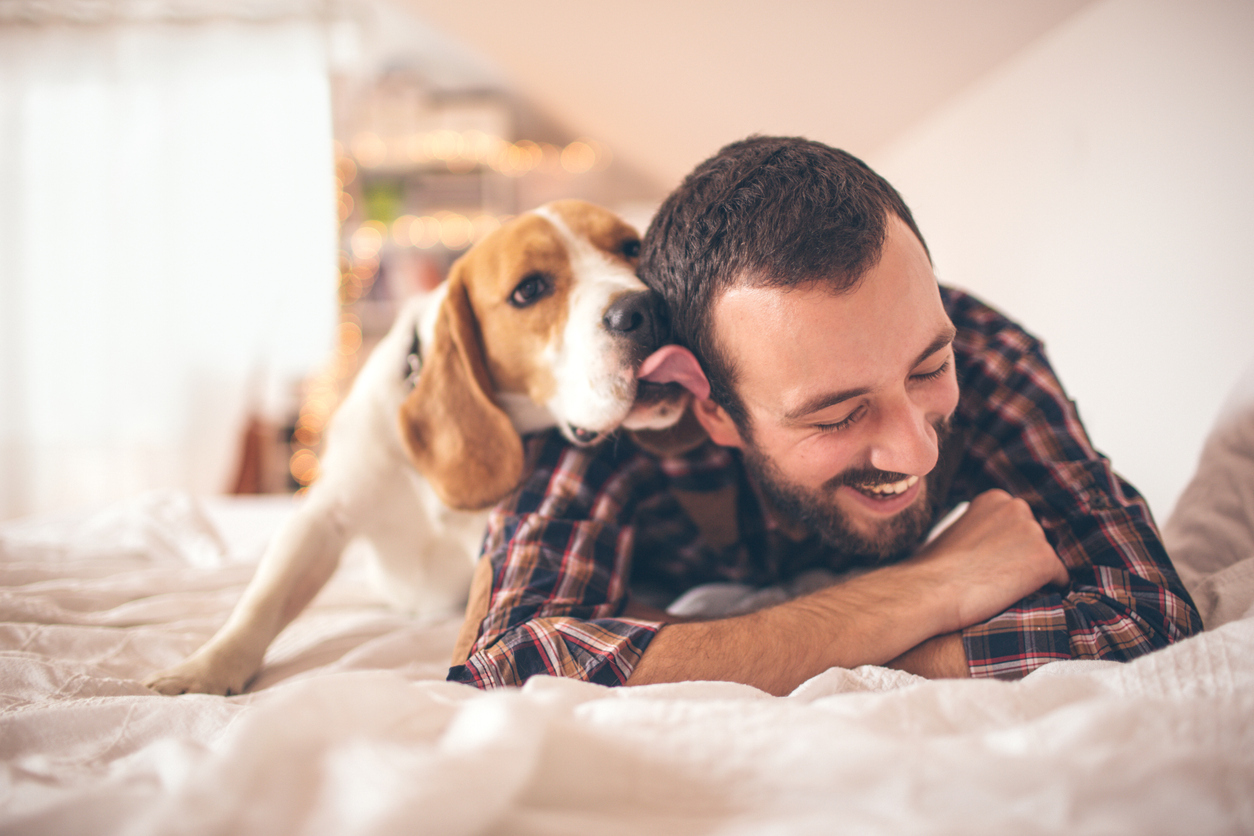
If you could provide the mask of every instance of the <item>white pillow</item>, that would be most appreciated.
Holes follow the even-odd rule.
[[[1162,530],[1166,547],[1199,609],[1206,628],[1210,629],[1254,613],[1254,442],[1254,401],[1235,408],[1231,400],[1205,444],[1196,472]]]

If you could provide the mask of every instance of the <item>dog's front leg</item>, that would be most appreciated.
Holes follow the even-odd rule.
[[[348,536],[334,502],[322,501],[316,489],[305,503],[278,531],[259,564],[257,571],[226,623],[206,644],[180,664],[148,677],[143,684],[164,694],[173,695],[192,692],[226,695],[241,693],[260,666],[266,650],[275,637],[309,603],[334,572]]]

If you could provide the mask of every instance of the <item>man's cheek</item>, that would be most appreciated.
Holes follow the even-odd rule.
[[[852,464],[842,450],[830,449],[831,445],[816,445],[814,449],[806,451],[794,457],[785,473],[791,481],[812,490],[822,490],[829,493],[834,489],[833,482],[839,481],[839,477],[847,471]]]
[[[941,414],[945,416],[946,421],[951,418],[956,409],[960,399],[960,392],[956,375],[951,375],[946,378],[947,386],[945,387],[943,400],[939,410]]]

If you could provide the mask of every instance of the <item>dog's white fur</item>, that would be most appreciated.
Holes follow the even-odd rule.
[[[382,590],[394,605],[419,615],[454,612],[464,604],[487,513],[448,508],[433,485],[412,463],[397,419],[411,390],[404,373],[416,330],[424,352],[436,343],[437,322],[448,293],[448,284],[406,303],[388,334],[375,349],[328,427],[322,472],[299,509],[277,533],[229,620],[206,645],[180,664],[151,676],[145,684],[165,694],[200,692],[222,694],[241,693],[260,666],[270,641],[303,609],[332,574],[346,545],[357,537],[368,541],[377,560]],[[536,403],[523,392],[491,393],[519,434],[557,425],[574,441],[573,427],[604,433],[623,425],[631,429],[668,427],[682,415],[684,402],[672,398],[632,410],[636,394],[635,368],[639,353],[602,324],[607,308],[623,294],[645,290],[628,262],[603,251],[572,230],[568,218],[595,208],[565,202],[536,210],[565,249],[573,278],[564,327],[545,346],[541,364],[550,369],[555,386],[546,403]]]
[[[573,234],[565,222],[550,207],[542,207],[535,212],[550,221],[566,246],[572,271],[585,279],[574,285],[569,304],[568,336],[559,346],[552,346],[548,363],[558,382],[555,394],[546,406],[550,415],[561,416],[576,426],[590,428],[618,426],[626,420],[635,394],[634,381],[622,376],[623,360],[617,356],[621,348],[600,323],[610,299],[625,292],[642,289],[643,285],[633,273],[610,261],[606,254],[586,240]],[[628,429],[642,429],[642,423],[629,421]]]

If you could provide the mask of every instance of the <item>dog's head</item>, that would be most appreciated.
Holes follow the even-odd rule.
[[[452,267],[417,384],[401,408],[402,437],[415,464],[451,508],[480,508],[492,504],[518,485],[523,465],[520,432],[556,425],[572,443],[590,446],[618,428],[656,430],[673,426],[683,414],[689,396],[681,386],[640,383],[636,375],[641,362],[660,346],[666,335],[665,313],[659,298],[634,275],[640,242],[637,232],[612,213],[581,201],[559,201],[515,218],[466,253]]]

